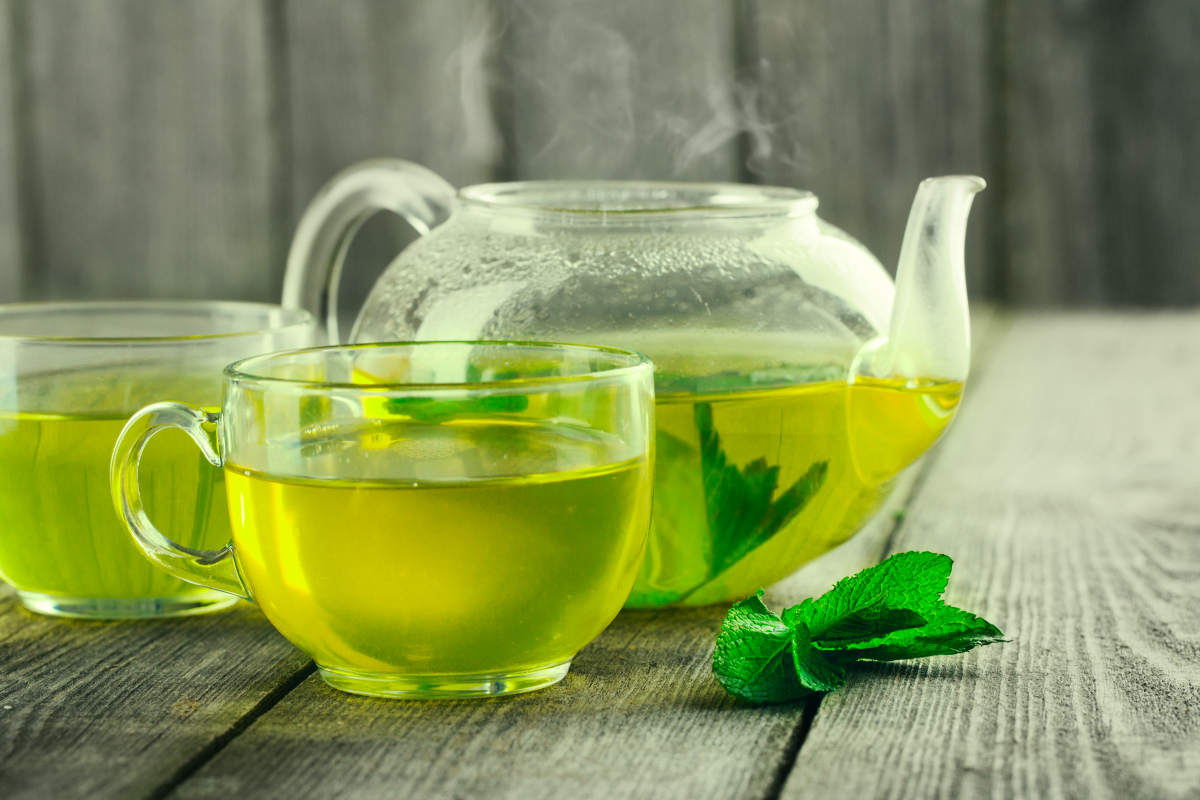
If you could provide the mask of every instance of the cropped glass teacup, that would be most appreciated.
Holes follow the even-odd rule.
[[[116,301],[32,303],[0,306],[0,577],[13,585],[26,608],[47,614],[102,619],[163,616],[201,612],[230,605],[232,597],[172,578],[145,561],[112,508],[108,484],[109,462],[114,440],[131,413],[148,403],[169,395],[210,409],[220,406],[222,367],[234,360],[254,354],[313,345],[317,326],[308,313],[262,303],[198,301]],[[227,540],[229,528],[222,475],[212,473],[183,436],[163,439],[148,451],[143,472],[144,502],[191,548]]]
[[[254,601],[281,634],[314,659],[325,681],[337,688],[361,694],[415,698],[496,695],[532,690],[561,680],[576,652],[611,622],[627,597],[639,567],[649,525],[653,415],[652,365],[640,354],[602,347],[508,342],[419,342],[319,348],[254,357],[228,366],[220,414],[184,403],[157,403],[137,413],[122,432],[112,460],[113,499],[146,555],[175,576]],[[146,512],[138,477],[138,456],[155,433],[173,427],[187,431],[211,463],[224,469],[232,526],[232,540],[220,550],[199,550],[171,541],[179,534]],[[214,449],[204,428],[216,423],[218,446]]]

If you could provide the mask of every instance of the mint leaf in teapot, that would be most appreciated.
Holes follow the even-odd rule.
[[[980,617],[942,602],[953,561],[943,554],[906,551],[840,581],[820,598],[809,598],[777,615],[762,602],[762,592],[731,607],[722,625],[714,652],[713,673],[728,692],[752,703],[788,702],[819,692],[832,692],[844,684],[848,668],[860,660],[888,661],[960,653],[979,646],[1005,641],[1001,630]]]
[[[714,426],[711,403],[698,403],[694,413],[700,447],[701,472],[704,484],[708,525],[712,538],[708,579],[715,578],[769,540],[799,514],[822,487],[827,473],[828,461],[816,462],[790,486],[776,497],[780,467],[767,465],[766,459],[759,458],[740,468],[729,462],[723,449],[720,436]]]

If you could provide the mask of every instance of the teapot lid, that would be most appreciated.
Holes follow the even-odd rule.
[[[816,196],[808,191],[783,187],[728,183],[705,183],[660,181],[570,180],[539,180],[480,184],[460,188],[457,199],[465,206],[486,209],[493,212],[576,217],[580,222],[617,216],[629,221],[638,218],[648,218],[660,223],[672,218],[796,217],[813,213],[819,204]]]

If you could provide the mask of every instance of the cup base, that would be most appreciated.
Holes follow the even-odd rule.
[[[229,595],[201,593],[172,597],[150,598],[77,598],[22,591],[18,590],[18,595],[23,605],[31,611],[51,616],[97,620],[120,620],[177,617],[206,613],[224,609],[237,602],[237,598]]]
[[[503,696],[528,692],[550,686],[562,680],[569,670],[570,661],[528,670],[501,674],[398,675],[394,674],[356,672],[317,666],[324,681],[333,688],[350,693],[375,697],[416,700],[473,698]]]

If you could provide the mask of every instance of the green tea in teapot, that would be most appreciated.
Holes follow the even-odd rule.
[[[629,604],[635,606],[715,602],[729,596],[747,594],[780,578],[791,566],[818,556],[855,533],[886,498],[892,478],[915,460],[937,439],[954,414],[963,388],[960,382],[863,379],[818,381],[782,387],[736,391],[659,393],[656,405],[657,431],[654,510],[647,554]]]
[[[346,241],[362,218],[381,208],[401,213],[423,236],[399,254],[376,283],[349,331],[352,341],[511,339],[590,343],[636,349],[654,360],[658,429],[652,528],[645,562],[629,604],[643,606],[734,601],[785,576],[862,528],[884,502],[896,474],[934,443],[950,420],[970,368],[970,336],[963,249],[969,205],[985,183],[975,176],[953,175],[923,180],[914,198],[893,281],[884,266],[852,237],[820,217],[814,194],[783,187],[652,181],[518,181],[454,189],[428,170],[408,162],[375,160],[346,171],[321,191],[298,225],[285,279],[284,302],[325,315],[328,332],[340,332],[338,285]]]

